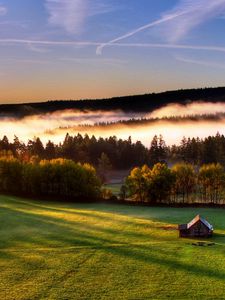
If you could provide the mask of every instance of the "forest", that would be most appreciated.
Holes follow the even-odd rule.
[[[152,166],[158,162],[167,163],[169,166],[179,162],[184,162],[189,163],[195,166],[199,166],[204,164],[219,163],[225,167],[225,136],[217,133],[217,135],[208,137],[204,139],[196,138],[183,138],[178,145],[167,146],[166,142],[162,136],[155,136],[149,143],[149,148],[145,147],[140,141],[132,142],[131,136],[126,140],[118,139],[115,135],[108,138],[98,138],[91,136],[78,134],[74,136],[67,134],[63,142],[58,144],[49,141],[44,145],[39,137],[25,143],[20,141],[17,136],[11,142],[5,135],[0,141],[0,156],[11,155],[21,161],[28,162],[46,160],[50,160],[59,158],[68,159],[78,163],[87,163],[91,164],[96,168],[103,153],[107,156],[113,169],[121,170],[128,169],[146,164]]]
[[[67,133],[63,143],[55,144],[50,141],[44,146],[40,138],[34,138],[25,144],[16,137],[11,143],[6,136],[0,139],[0,193],[23,196],[47,198],[59,198],[63,200],[83,201],[88,200],[110,199],[119,200],[101,187],[107,180],[107,172],[111,170],[129,170],[130,174],[125,180],[120,192],[119,201],[127,200],[154,205],[163,204],[180,204],[180,205],[197,203],[206,204],[224,204],[225,186],[225,137],[219,133],[215,136],[210,136],[206,139],[192,138],[183,138],[180,145],[167,146],[162,136],[155,136],[150,143],[150,147],[146,148],[141,142],[132,142],[131,138],[124,140],[113,137],[96,139],[95,136],[81,135],[71,136]]]

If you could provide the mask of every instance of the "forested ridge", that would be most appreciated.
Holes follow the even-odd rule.
[[[109,99],[76,100],[64,100],[50,101],[35,103],[13,104],[4,104],[0,105],[0,115],[4,116],[9,116],[22,117],[30,115],[49,113],[66,109],[74,109],[80,111],[90,110],[93,111],[101,110],[102,111],[121,110],[125,112],[150,112],[154,110],[170,103],[178,103],[183,104],[194,101],[225,102],[225,87],[220,87],[216,88],[212,88],[190,89],[173,91],[169,91],[161,93],[157,93],[120,97],[116,97]]]

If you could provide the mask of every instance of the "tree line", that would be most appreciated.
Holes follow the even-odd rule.
[[[97,122],[92,125],[93,124],[81,124],[76,127],[79,128],[90,128],[88,129],[95,127],[110,127],[118,125],[145,125],[152,124],[156,123],[160,121],[169,121],[175,123],[177,123],[185,121],[192,121],[196,122],[201,121],[218,121],[225,118],[225,113],[223,112],[219,112],[221,113],[211,114],[193,114],[182,116],[168,116],[158,117],[148,118],[144,117],[140,118],[131,118],[127,120],[105,121]]]
[[[150,143],[150,148],[145,147],[140,141],[134,142],[129,138],[125,141],[114,136],[107,138],[98,138],[91,136],[78,134],[74,136],[67,134],[63,142],[58,144],[48,141],[45,146],[39,137],[25,143],[21,142],[17,136],[11,143],[6,136],[0,139],[0,155],[7,152],[11,154],[20,161],[29,162],[62,158],[68,159],[78,163],[87,163],[91,164],[97,168],[99,167],[99,160],[102,156],[106,156],[112,168],[117,170],[130,169],[136,166],[148,165],[151,166],[159,162],[165,163],[172,165],[178,162],[185,162],[196,166],[200,166],[204,164],[219,163],[225,167],[225,136],[218,133],[216,136],[210,136],[204,139],[196,138],[183,138],[179,145],[167,146],[162,136],[155,136]]]
[[[130,200],[142,203],[148,203],[152,205],[161,204],[190,204],[194,203],[207,204],[214,204],[218,205],[225,204],[224,198],[225,192],[225,174],[224,167],[219,164],[208,164],[197,168],[190,164],[186,163],[179,163],[170,168],[165,163],[158,163],[151,167],[145,165],[141,167],[136,167],[131,170],[130,175],[126,178],[125,183],[121,188],[120,199],[124,201]],[[79,201],[98,201],[103,198],[106,191],[101,189],[102,185],[101,179],[97,174],[95,168],[89,164],[82,164],[66,159],[42,160],[39,162],[26,162],[18,160],[8,153],[0,158],[0,193],[5,194],[52,199]],[[106,158],[102,157],[101,163],[108,162]]]
[[[73,160],[74,162],[89,163],[97,167],[99,166],[99,160],[104,153],[107,156],[113,169],[128,169],[134,166],[149,162],[148,155],[148,149],[140,142],[132,143],[131,137],[126,140],[118,139],[116,137],[102,138],[96,138],[95,136],[91,136],[78,134],[74,136],[67,134],[63,142],[58,144],[48,141],[45,146],[38,137],[25,143],[21,142],[16,136],[11,143],[5,135],[0,141],[0,152],[10,152],[16,158],[21,161],[39,161],[44,159],[49,160],[59,158],[63,158]]]
[[[52,198],[62,200],[72,200],[74,201],[83,199],[81,201],[90,200],[98,200],[101,196],[101,183],[94,168],[88,164],[78,164],[70,160],[63,159],[47,160],[43,160],[39,162],[22,162],[12,156],[8,155],[0,158],[0,193],[5,194],[9,194],[19,196],[37,197],[44,198]]]
[[[224,199],[225,191],[225,171],[223,166],[219,164],[211,164],[203,165],[199,168],[194,168],[193,165],[185,163],[179,163],[170,168],[166,164],[158,163],[151,168],[146,165],[134,168],[130,173],[121,189],[120,198],[123,200],[129,199],[133,201],[144,203],[149,203],[153,205],[158,204],[191,204],[195,203],[220,205],[225,203]]]

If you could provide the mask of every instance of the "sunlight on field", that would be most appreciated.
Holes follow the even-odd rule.
[[[190,208],[184,209],[170,208],[135,207],[101,204],[66,204],[31,201],[10,197],[1,196],[0,201],[1,234],[0,245],[0,299],[163,299],[167,298],[176,299],[186,299],[203,297],[207,299],[224,299],[224,293],[225,259],[224,255],[225,245],[225,222],[223,209],[205,209]],[[208,247],[198,247],[192,245],[192,240],[186,239],[179,239],[176,224],[189,221],[197,212],[206,217],[215,226],[215,234],[212,240],[216,246]]]

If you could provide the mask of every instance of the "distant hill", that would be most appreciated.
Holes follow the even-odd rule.
[[[225,87],[220,87],[216,88],[193,89],[172,91],[160,93],[156,93],[141,95],[118,97],[107,99],[85,100],[66,100],[51,101],[36,103],[12,104],[6,104],[0,105],[0,116],[9,116],[22,117],[32,115],[55,112],[55,111],[69,109],[74,109],[79,111],[83,111],[87,110],[92,111],[100,110],[104,111],[117,110],[121,110],[125,112],[150,112],[156,109],[171,103],[177,103],[184,104],[190,102],[200,101],[221,102],[225,102]]]

